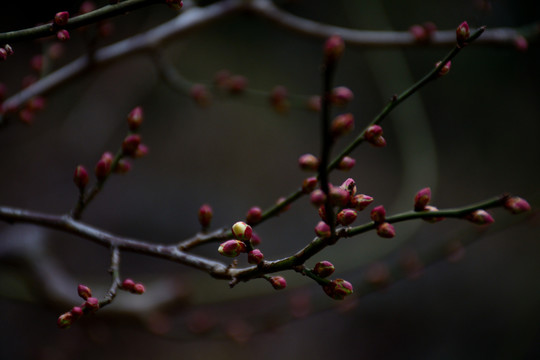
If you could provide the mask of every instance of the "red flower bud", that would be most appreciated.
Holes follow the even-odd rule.
[[[467,22],[465,21],[464,21],[457,27],[456,32],[456,38],[458,46],[461,47],[467,45],[467,40],[469,39],[470,35],[470,30]]]
[[[95,169],[95,174],[99,181],[100,180],[104,180],[108,175],[110,171],[112,165],[113,159],[113,155],[109,152],[105,152],[97,163]]]
[[[328,64],[336,62],[342,55],[345,49],[345,45],[343,39],[338,35],[334,35],[327,39],[324,45],[324,63]]]
[[[450,71],[451,65],[451,61],[448,61],[439,71],[437,75],[440,77],[445,75]],[[435,64],[435,66],[436,68],[440,66],[441,62],[442,61],[440,61]]]
[[[75,171],[74,173],[73,180],[76,186],[82,191],[87,185],[89,181],[89,176],[87,171],[82,165],[78,165],[80,166],[77,166]]]
[[[529,204],[525,199],[518,197],[512,197],[505,201],[504,206],[507,210],[508,210],[513,214],[519,214],[525,212],[527,212],[531,210],[531,206]]]
[[[130,171],[132,167],[131,163],[128,160],[124,159],[120,159],[117,163],[117,164],[114,170],[115,173],[124,174]]]
[[[347,296],[353,294],[353,286],[347,281],[343,279],[335,279],[328,284],[323,286],[324,292],[334,300],[343,300]]]
[[[79,286],[78,284],[78,294],[82,299],[86,300],[93,295],[90,288],[84,285],[80,284]]]
[[[252,227],[244,222],[240,221],[234,224],[231,229],[234,236],[237,240],[244,241],[248,241],[251,239],[252,235]]]
[[[316,226],[314,230],[315,230],[316,235],[321,238],[326,238],[331,236],[331,231],[329,225],[322,221],[320,221]]]
[[[56,35],[57,39],[61,41],[66,41],[70,39],[70,35],[68,31],[66,29],[62,29],[58,31]]]
[[[223,255],[229,257],[235,257],[239,255],[241,253],[246,251],[246,246],[244,242],[237,240],[228,240],[220,245],[218,249],[218,252]]]
[[[322,278],[325,278],[333,274],[335,270],[334,266],[331,262],[327,261],[321,261],[316,264],[313,270],[314,273],[318,276]]]
[[[348,179],[344,181],[340,187],[348,192],[350,196],[354,196],[355,195],[357,190],[354,179],[350,178],[348,178]]]
[[[427,187],[422,189],[415,195],[414,202],[414,210],[417,211],[423,211],[426,205],[430,202],[431,198],[431,191],[429,187]]]
[[[241,75],[234,75],[229,78],[228,85],[228,89],[230,93],[235,94],[239,94],[243,92],[244,92],[247,87],[248,82],[247,78]]]
[[[317,185],[318,181],[316,177],[311,177],[304,179],[304,180],[302,184],[302,192],[305,194],[312,193],[310,192],[314,191]]]
[[[72,315],[74,320],[79,319],[84,313],[82,308],[78,306],[74,306],[70,311],[70,312]]]
[[[382,127],[378,125],[372,125],[368,127],[369,128],[365,131],[364,136],[365,140],[369,142],[372,145],[378,147],[383,147],[387,144],[385,140],[382,136],[383,132]]]
[[[87,0],[88,1],[84,1],[80,6],[79,11],[80,14],[84,14],[92,11],[96,9],[96,7],[93,1]]]
[[[423,220],[430,223],[435,223],[444,220],[444,217],[429,217],[427,218],[423,218]],[[433,212],[437,212],[438,210],[439,209],[434,206],[428,205],[426,205],[423,210],[424,211]]]
[[[331,187],[329,192],[330,200],[331,204],[335,206],[342,207],[342,208],[346,206],[349,202],[350,196],[349,191],[346,190],[339,187]]]
[[[247,211],[246,218],[246,222],[251,225],[253,225],[261,221],[262,217],[262,209],[259,207],[255,206],[251,208]]]
[[[136,283],[133,288],[132,293],[141,295],[142,294],[145,292],[145,288],[143,284],[139,283]]]
[[[342,114],[335,117],[330,126],[331,135],[335,138],[342,136],[351,132],[354,128],[354,116],[350,113]]]
[[[357,217],[357,213],[355,210],[351,209],[342,209],[337,215],[337,222],[343,226],[347,226],[351,224],[355,221]]]
[[[138,106],[133,109],[130,112],[127,117],[128,125],[129,129],[132,131],[137,131],[141,125],[143,121],[144,116],[142,107]]]
[[[317,207],[319,207],[324,204],[326,200],[326,196],[324,192],[320,189],[317,189],[310,193],[310,200],[313,205]]]
[[[148,148],[149,147],[144,144],[139,144],[133,156],[135,158],[139,158],[143,157],[147,155],[149,150]]]
[[[284,278],[281,276],[273,276],[275,277],[271,277],[269,280],[272,285],[274,289],[279,290],[286,288],[287,284],[285,278]]]
[[[381,237],[386,238],[393,238],[395,235],[395,231],[394,226],[387,222],[383,222],[378,225],[376,230],[378,235]]]
[[[344,156],[338,164],[336,168],[343,171],[347,171],[353,168],[356,162],[354,158],[348,156]]]
[[[363,210],[373,202],[373,197],[364,194],[360,194],[351,198],[350,202],[350,206],[354,208],[359,211]]]
[[[57,323],[58,327],[64,329],[68,328],[72,325],[73,321],[73,315],[69,312],[68,312],[59,316],[58,320],[57,318]]]
[[[97,311],[99,308],[99,301],[97,298],[93,297],[88,297],[83,305],[83,309],[87,309],[91,312]]]
[[[318,169],[319,163],[319,159],[315,156],[311,154],[305,154],[301,156],[300,156],[298,160],[298,163],[301,169],[307,171],[317,171]]]
[[[353,93],[349,88],[342,86],[341,87],[337,87],[332,90],[331,97],[331,101],[334,105],[339,106],[343,106],[347,104],[352,101],[354,97]]]
[[[67,11],[57,12],[54,18],[54,23],[58,26],[63,26],[67,24],[69,19],[69,14]]]
[[[210,226],[213,215],[213,210],[210,205],[206,204],[204,204],[199,208],[198,215],[198,220],[204,230]]]
[[[492,216],[486,211],[481,209],[479,209],[468,215],[465,218],[471,222],[478,225],[488,225],[494,222],[494,220]]]
[[[258,264],[262,262],[264,260],[264,256],[262,252],[258,249],[254,249],[248,253],[248,263],[253,264]]]
[[[121,286],[122,288],[123,289],[131,292],[132,291],[133,291],[135,286],[135,282],[132,279],[128,278],[123,281]]]
[[[138,147],[141,142],[141,136],[138,134],[131,134],[127,136],[126,137],[122,144],[122,150],[124,155],[127,156],[133,156],[137,150]]]
[[[370,215],[372,220],[376,223],[383,223],[385,220],[386,212],[383,206],[381,205],[372,209],[371,213]]]

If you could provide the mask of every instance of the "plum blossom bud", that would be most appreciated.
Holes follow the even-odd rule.
[[[211,95],[207,88],[204,84],[194,84],[191,88],[189,93],[191,97],[197,104],[201,106],[205,106],[209,105],[211,99]]]
[[[67,11],[63,11],[55,14],[54,20],[54,24],[58,26],[63,26],[67,24],[69,19],[69,14]]]
[[[206,204],[204,204],[199,208],[198,215],[198,220],[201,225],[203,229],[207,229],[210,226],[213,215],[213,210],[210,205]]]
[[[81,318],[84,313],[82,308],[78,306],[74,306],[70,311],[70,312],[73,316],[74,321],[75,320]]]
[[[342,55],[345,49],[345,45],[343,39],[338,35],[334,35],[327,39],[324,45],[324,62],[327,64],[335,63]]]
[[[78,286],[78,294],[82,299],[86,300],[93,295],[90,288],[84,285],[80,284]]]
[[[423,26],[416,24],[412,25],[409,29],[410,34],[411,33],[414,38],[416,42],[424,42],[428,40],[428,35],[426,30]]]
[[[57,318],[57,323],[58,327],[64,329],[68,328],[72,325],[74,318],[73,320],[73,316],[71,312],[67,312],[59,316],[58,320]]]
[[[329,191],[330,201],[332,205],[340,207],[346,207],[349,202],[350,195],[348,190],[343,189],[339,187],[331,187]]]
[[[446,75],[450,71],[451,65],[451,61],[448,61],[439,71],[437,75],[440,77]],[[435,64],[435,66],[436,68],[440,66],[441,62],[442,61],[440,61]]]
[[[97,311],[99,308],[99,301],[97,298],[93,297],[88,297],[83,305],[84,310],[85,309],[87,309],[92,312]]]
[[[275,277],[271,277],[269,280],[274,289],[279,290],[286,288],[287,284],[285,278],[284,278],[281,276],[273,276]]]
[[[427,218],[423,218],[423,220],[430,223],[435,223],[444,220],[444,217],[429,217]],[[425,211],[432,212],[437,212],[438,210],[438,208],[434,206],[428,205],[426,205],[423,210]]]
[[[124,174],[130,171],[132,167],[131,163],[128,160],[124,159],[120,159],[117,163],[117,164],[114,170],[115,173]]]
[[[525,212],[527,212],[531,210],[531,206],[529,204],[525,199],[518,197],[512,197],[505,201],[504,206],[507,210],[508,210],[513,214],[519,214]]]
[[[354,97],[353,93],[349,88],[342,86],[333,89],[331,95],[331,101],[334,105],[339,106],[343,106],[347,104],[352,101]]]
[[[331,262],[327,261],[321,261],[317,263],[313,269],[313,273],[322,278],[325,278],[333,274],[335,270],[334,266]]]
[[[310,195],[310,201],[314,206],[318,207],[324,204],[326,200],[326,194],[320,189],[315,189]]]
[[[344,226],[347,226],[351,224],[355,221],[357,217],[357,213],[355,210],[351,209],[343,209],[338,213],[336,218],[338,223]]]
[[[391,224],[387,222],[383,222],[378,225],[376,230],[378,235],[381,237],[386,238],[393,238],[395,235],[395,228]]]
[[[145,292],[145,288],[143,284],[139,283],[136,283],[133,288],[132,293],[141,295],[142,294]]]
[[[123,154],[127,156],[133,156],[137,150],[137,149],[141,142],[141,136],[138,134],[129,134],[131,135],[127,135],[125,139],[123,140],[122,147]]]
[[[347,114],[342,114],[335,117],[330,125],[330,129],[331,135],[335,138],[342,136],[351,132],[354,128],[354,116],[350,113],[345,113]]]
[[[110,172],[113,160],[113,155],[109,152],[105,152],[97,163],[95,169],[95,174],[98,179],[99,180],[103,180],[107,177]]]
[[[370,215],[372,220],[376,223],[383,223],[385,220],[386,212],[383,206],[381,205],[372,209],[371,213]]]
[[[147,155],[149,150],[147,145],[143,144],[139,144],[133,156],[135,158],[139,158],[143,157]]]
[[[458,46],[461,47],[467,45],[467,40],[469,39],[470,35],[470,30],[467,22],[465,21],[464,21],[457,27],[456,32],[456,38]]]
[[[235,257],[242,253],[246,251],[246,246],[244,242],[237,240],[228,240],[220,245],[218,249],[218,252],[222,255],[229,257]]]
[[[479,209],[466,216],[465,218],[471,222],[478,225],[488,225],[494,222],[494,220],[492,216],[486,211],[481,209]]]
[[[141,106],[138,106],[133,109],[130,112],[127,117],[128,125],[130,130],[133,131],[137,131],[141,125],[143,121],[144,116],[143,114],[143,110]]]
[[[87,185],[89,181],[89,175],[86,169],[81,165],[80,165],[78,166],[77,166],[73,176],[73,180],[76,186],[82,191]]]
[[[427,187],[422,189],[415,195],[414,202],[414,210],[417,211],[423,211],[426,205],[430,202],[431,198],[431,191],[429,187]]]
[[[364,134],[365,139],[372,145],[378,147],[382,147],[386,146],[386,140],[382,137],[383,132],[382,127],[378,125],[370,125]]]
[[[229,78],[228,85],[228,89],[230,93],[235,94],[239,94],[245,91],[246,87],[247,89],[248,82],[247,78],[241,75],[234,75]]]
[[[11,45],[7,44],[3,46],[5,47],[4,48],[8,56],[10,56],[14,54],[14,51]]]
[[[347,191],[348,191],[350,196],[354,196],[355,195],[357,190],[355,182],[355,180],[351,178],[349,178],[345,180],[340,187],[341,188]]]
[[[167,6],[175,10],[180,10],[183,6],[183,1],[179,0],[166,0],[166,4],[169,5]]]
[[[359,194],[351,198],[350,202],[350,206],[354,208],[359,211],[363,210],[372,203],[374,199],[371,196],[363,194]]]
[[[3,48],[0,48],[0,61],[5,61],[7,59],[8,55],[7,51]]]
[[[312,193],[310,192],[314,191],[317,185],[318,181],[316,177],[311,177],[304,179],[304,180],[302,184],[302,192],[305,194]]]
[[[338,164],[336,168],[343,171],[347,171],[353,168],[356,162],[354,158],[348,156],[344,156]]]
[[[321,238],[325,238],[330,237],[331,233],[331,231],[329,225],[322,221],[320,221],[316,226],[314,230],[315,230],[316,235]]]
[[[343,300],[347,296],[353,294],[353,286],[347,281],[343,279],[335,279],[328,284],[323,286],[324,292],[334,300]]]
[[[121,286],[124,290],[132,292],[133,291],[135,287],[135,283],[132,279],[128,278],[123,281]]]
[[[301,169],[307,171],[317,171],[317,170],[319,166],[319,159],[315,156],[311,154],[305,154],[301,156],[300,156],[298,160],[298,163]]]
[[[237,240],[244,241],[248,241],[250,240],[252,236],[252,231],[253,233],[251,226],[245,223],[246,222],[239,221],[234,224],[231,229],[234,236]]]
[[[246,215],[246,222],[251,225],[255,224],[261,221],[262,217],[262,210],[260,207],[254,206],[249,209]]]
[[[56,35],[57,39],[61,41],[66,41],[70,39],[70,35],[67,29],[62,29],[58,31]]]
[[[264,260],[264,256],[262,252],[258,249],[254,249],[248,253],[248,263],[253,264],[258,264],[262,262]]]
[[[272,89],[270,96],[270,103],[275,110],[280,113],[284,113],[289,110],[290,104],[287,98],[288,97],[288,93],[287,89],[283,86],[277,86]]]

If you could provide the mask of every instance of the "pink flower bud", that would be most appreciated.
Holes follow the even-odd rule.
[[[56,35],[57,39],[64,42],[70,39],[70,35],[67,29],[62,29],[58,31]]]
[[[252,227],[244,222],[240,221],[234,224],[231,229],[234,236],[237,240],[244,241],[248,241],[251,239],[252,235]]]
[[[449,73],[451,66],[451,61],[448,61],[439,71],[437,75],[440,77],[445,75]],[[436,69],[441,63],[441,61],[440,61],[435,64]]]
[[[270,96],[270,103],[275,110],[280,113],[284,113],[289,110],[290,104],[287,98],[288,97],[288,93],[287,89],[283,86],[277,86],[272,89]]]
[[[335,279],[328,284],[323,286],[324,292],[334,300],[343,300],[347,296],[353,294],[353,286],[347,281],[343,279]]]
[[[195,100],[196,103],[201,106],[208,106],[211,100],[211,95],[207,88],[204,84],[195,84],[191,87],[190,91],[190,95],[193,100]]]
[[[310,193],[310,201],[314,206],[319,207],[324,204],[326,200],[326,196],[324,192],[320,189],[317,189]]]
[[[348,179],[344,181],[340,187],[348,192],[350,196],[354,196],[355,195],[357,190],[355,182],[355,180],[351,178],[348,178]]]
[[[378,224],[376,229],[377,233],[380,237],[387,238],[393,238],[395,235],[395,228],[391,224],[387,222],[383,222],[383,223]]]
[[[11,45],[7,44],[5,44],[4,47],[5,51],[6,51],[8,56],[10,56],[14,54],[14,51]]]
[[[309,97],[308,101],[307,102],[307,108],[312,111],[316,112],[320,112],[321,108],[321,100],[320,96],[316,95]]]
[[[276,205],[280,205],[286,201],[286,199],[285,197],[281,197],[277,199],[276,204]],[[281,208],[280,213],[282,213],[289,210],[291,206],[290,203]]]
[[[246,251],[246,246],[243,241],[235,240],[228,240],[220,245],[218,249],[218,252],[223,255],[229,257],[235,257],[242,253]]]
[[[350,196],[349,191],[346,190],[339,187],[331,187],[329,192],[330,200],[331,204],[335,206],[342,207],[342,208],[346,206],[349,202]]]
[[[333,274],[335,270],[334,266],[331,262],[327,261],[321,261],[316,264],[313,270],[314,273],[318,276],[322,278],[325,278]]]
[[[90,288],[84,285],[80,284],[78,286],[78,294],[82,299],[86,300],[93,295]]]
[[[124,155],[127,156],[133,156],[135,153],[138,147],[141,142],[141,136],[138,134],[131,134],[127,136],[126,137],[122,144],[122,150]]]
[[[331,97],[331,101],[334,105],[339,106],[343,106],[347,104],[352,101],[354,97],[353,93],[349,88],[342,86],[341,87],[337,87],[332,90]]]
[[[252,235],[252,239],[251,237],[250,242],[252,246],[256,246],[260,245],[261,241],[261,239],[259,235],[257,233],[253,232]]]
[[[114,170],[115,173],[123,174],[127,173],[131,170],[132,166],[132,165],[128,160],[124,159],[120,159],[117,163],[117,164]]]
[[[103,180],[107,177],[110,172],[113,160],[113,155],[109,152],[105,152],[97,163],[95,169],[95,174],[98,179],[99,180]]]
[[[78,166],[77,166],[73,176],[73,180],[76,186],[82,191],[87,185],[89,181],[89,175],[86,169],[81,165],[80,165]]]
[[[273,276],[275,277],[271,277],[269,280],[272,285],[274,289],[279,290],[286,288],[287,284],[285,278],[284,278],[281,276]]]
[[[426,187],[417,192],[414,199],[414,210],[417,211],[423,211],[426,205],[430,202],[431,198],[431,191],[429,187]]]
[[[467,45],[467,40],[469,39],[470,35],[470,30],[467,22],[465,21],[464,21],[457,27],[456,32],[456,38],[458,46],[461,47]]]
[[[371,196],[363,194],[359,194],[351,198],[350,202],[350,206],[354,208],[359,211],[363,210],[372,203],[374,199]]]
[[[429,217],[427,218],[423,218],[423,220],[430,223],[435,223],[444,220],[444,217]],[[426,205],[423,210],[424,211],[433,212],[437,212],[438,210],[438,208],[434,206],[428,205]]]
[[[130,292],[134,290],[135,284],[135,283],[132,279],[128,278],[124,280],[123,281],[121,286],[123,290],[130,291]]]
[[[4,49],[6,48],[0,48],[0,61],[5,61],[7,59],[8,55],[7,50]]]
[[[315,230],[316,235],[321,238],[326,238],[331,236],[331,231],[329,225],[322,221],[320,221],[316,226],[314,230]]]
[[[334,35],[327,39],[324,45],[324,63],[328,64],[336,62],[342,55],[345,49],[345,45],[343,39],[338,35]]]
[[[409,29],[410,34],[411,33],[414,38],[416,42],[424,42],[428,40],[428,35],[426,30],[423,26],[416,24],[412,25]]]
[[[128,126],[131,131],[137,131],[141,125],[143,121],[144,116],[142,107],[138,106],[133,109],[130,112],[127,117]]]
[[[378,147],[382,147],[386,146],[386,142],[384,138],[382,137],[383,131],[381,126],[377,125],[370,125],[364,134],[364,139],[372,145]]]
[[[307,171],[317,171],[318,169],[319,163],[319,159],[315,156],[311,154],[305,154],[301,156],[300,156],[298,160],[298,163],[301,169]]]
[[[228,89],[230,93],[235,94],[239,94],[243,92],[244,92],[247,87],[248,82],[247,78],[241,75],[234,75],[229,78],[228,85]]]
[[[93,297],[88,297],[83,305],[83,309],[88,309],[88,311],[93,312],[97,311],[99,308],[99,301],[97,298]]]
[[[465,218],[471,222],[478,225],[488,225],[494,222],[494,220],[492,216],[486,211],[481,209],[479,209],[466,216]]]
[[[317,185],[318,181],[316,177],[311,177],[304,179],[304,180],[302,184],[302,191],[305,195],[306,194],[310,193],[315,190]]]
[[[57,12],[54,18],[54,21],[55,25],[59,26],[63,26],[67,24],[69,19],[69,14],[67,11]]]
[[[254,249],[248,253],[248,263],[253,264],[258,264],[262,262],[264,260],[264,256],[262,252],[258,249]]]
[[[183,7],[183,1],[179,0],[166,0],[166,4],[171,8],[178,11],[179,10]]]
[[[136,283],[133,288],[132,293],[141,295],[142,294],[145,292],[145,288],[143,284],[139,283]]]
[[[343,171],[347,171],[353,168],[356,162],[354,158],[348,156],[344,156],[338,164],[336,168]]]
[[[251,225],[257,224],[257,223],[261,221],[262,217],[262,209],[259,207],[255,206],[251,208],[247,211],[246,218],[246,222]]]
[[[370,215],[372,220],[376,223],[383,223],[385,220],[386,212],[383,206],[381,205],[372,209],[371,213]]]
[[[143,144],[139,144],[133,156],[135,158],[139,158],[143,157],[147,155],[149,150],[147,145]]]
[[[508,210],[513,214],[521,214],[519,213],[527,212],[531,210],[531,206],[529,204],[525,199],[518,197],[511,197],[504,203],[504,207]]]
[[[68,312],[59,316],[58,320],[57,318],[57,323],[58,327],[64,329],[68,328],[72,325],[73,321],[73,315],[69,312]]]
[[[207,229],[210,226],[213,215],[213,210],[210,205],[206,204],[204,204],[199,208],[198,215],[198,220],[201,225],[203,229]]]
[[[330,126],[331,135],[335,138],[342,136],[351,132],[354,128],[354,116],[350,113],[345,113],[347,114],[342,114],[335,117]]]
[[[82,308],[78,306],[74,306],[70,311],[70,312],[72,315],[74,320],[79,319],[84,313]]]
[[[343,226],[347,226],[351,224],[355,221],[357,217],[357,213],[355,210],[351,209],[342,209],[337,215],[337,222]]]

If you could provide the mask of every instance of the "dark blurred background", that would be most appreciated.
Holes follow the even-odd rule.
[[[101,297],[108,287],[109,251],[76,237],[31,226],[0,224],[0,314],[1,318],[0,355],[1,359],[218,358],[299,358],[348,357],[362,359],[540,359],[540,252],[538,216],[513,216],[499,208],[493,212],[497,223],[485,232],[466,222],[450,220],[434,225],[418,222],[396,225],[398,236],[390,241],[371,235],[345,240],[309,261],[330,260],[336,265],[337,273],[359,287],[374,260],[392,264],[404,247],[428,261],[451,241],[474,241],[457,262],[441,259],[413,281],[400,281],[385,289],[336,305],[316,285],[291,272],[284,273],[290,286],[278,294],[263,280],[240,284],[231,291],[227,284],[179,264],[123,253],[121,275],[145,282],[149,291],[141,297],[120,292],[118,302],[65,330],[56,329],[56,317],[77,303],[76,284],[87,284]],[[85,214],[84,221],[115,233],[161,243],[174,243],[198,232],[197,210],[203,202],[213,205],[215,227],[226,226],[243,217],[250,206],[268,207],[297,188],[306,174],[297,170],[297,157],[306,152],[319,153],[318,115],[294,106],[286,115],[276,113],[263,98],[215,94],[210,106],[202,108],[164,83],[147,55],[139,55],[96,69],[48,95],[45,108],[29,127],[13,119],[0,128],[0,204],[60,214],[70,210],[78,193],[72,182],[73,169],[80,163],[91,169],[104,150],[115,151],[125,135],[125,115],[138,104],[144,108],[143,141],[151,148],[147,157],[136,161],[130,174],[113,177]],[[450,74],[424,88],[392,113],[383,124],[388,146],[380,150],[363,145],[353,153],[358,165],[348,173],[336,172],[330,178],[336,185],[353,176],[360,192],[370,194],[392,213],[409,210],[416,190],[431,186],[434,205],[443,208],[466,205],[506,192],[527,198],[535,211],[539,204],[539,47],[536,41],[523,53],[510,46],[469,46],[453,62]],[[167,44],[163,51],[182,75],[192,82],[209,82],[221,68],[247,77],[251,88],[268,92],[276,85],[285,85],[292,94],[318,94],[322,40],[298,35],[252,15],[239,14],[205,26]],[[407,30],[411,25],[432,21],[441,29],[453,29],[466,19],[472,27],[520,27],[539,20],[538,1],[457,1],[436,3],[424,1],[293,1],[279,2],[284,10],[317,21],[356,29]],[[451,48],[374,49],[348,46],[338,69],[335,84],[349,87],[356,95],[353,103],[335,112],[353,112],[358,131],[374,117],[394,93],[399,93],[423,76]],[[285,257],[311,240],[318,216],[306,199],[300,200],[290,211],[257,227],[267,259]],[[11,2],[0,5],[0,32],[18,29],[51,19],[57,11],[77,12],[81,1]],[[110,44],[172,18],[177,14],[165,6],[154,6],[113,20],[114,32],[97,44]],[[0,80],[12,95],[30,71],[29,60],[50,45],[48,41],[13,44],[16,54],[0,65]],[[83,54],[87,35],[75,31],[56,67]],[[144,304],[172,294],[177,300],[149,311]],[[194,252],[218,258],[215,244]],[[43,288],[66,290],[57,298],[43,295]],[[336,144],[339,149],[357,134],[352,134]],[[358,224],[368,220],[368,212],[360,214]]]

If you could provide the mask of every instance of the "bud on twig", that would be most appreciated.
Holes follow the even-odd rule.
[[[321,238],[326,238],[331,236],[331,231],[329,225],[324,222],[325,221],[320,221],[316,226],[314,230],[315,230],[316,235]]]
[[[354,116],[350,113],[342,114],[335,117],[330,126],[331,135],[335,138],[342,136],[350,132],[354,129]]]
[[[343,106],[347,104],[352,101],[354,97],[353,93],[349,88],[342,86],[333,89],[331,95],[331,101],[334,105],[339,106]]]
[[[347,171],[353,168],[356,162],[354,158],[348,156],[344,156],[338,164],[336,168],[343,171]]]
[[[298,163],[301,169],[307,171],[317,171],[318,169],[319,163],[319,159],[315,156],[311,154],[305,154],[301,156],[300,156],[298,160]]]
[[[488,225],[494,222],[494,220],[492,216],[486,211],[481,209],[479,209],[468,215],[465,218],[471,222],[478,225]]]
[[[218,252],[222,255],[229,257],[235,257],[242,253],[246,251],[246,246],[244,242],[237,240],[228,240],[220,245],[218,249]]]
[[[94,312],[98,310],[99,308],[99,301],[97,298],[93,297],[88,297],[83,305],[83,309],[87,309],[91,312]]]
[[[74,173],[73,180],[75,184],[82,192],[84,189],[87,185],[89,181],[89,176],[87,171],[82,165],[78,165],[80,166],[77,166],[75,171]]]
[[[211,95],[207,88],[204,84],[194,84],[191,88],[189,93],[191,97],[197,104],[201,106],[205,106],[209,105],[211,97]]]
[[[133,131],[137,131],[141,125],[143,121],[144,116],[143,115],[143,111],[142,107],[138,106],[133,109],[130,112],[127,117],[128,125],[130,130]]]
[[[350,202],[350,206],[354,208],[359,211],[363,210],[372,203],[374,199],[371,196],[363,194],[359,194],[351,198]]]
[[[321,261],[316,264],[313,270],[313,273],[322,278],[325,278],[333,274],[335,270],[334,266],[331,262],[327,261]]]
[[[376,229],[377,233],[380,237],[387,238],[393,238],[395,235],[395,231],[394,226],[387,222],[382,222],[384,223],[379,224]]]
[[[203,229],[207,229],[210,225],[213,215],[213,210],[210,205],[206,204],[204,204],[199,208],[198,215],[198,220],[201,225]]]
[[[338,35],[334,35],[327,39],[324,45],[324,60],[325,64],[329,64],[334,63],[341,57],[344,51],[345,45],[342,38]]]
[[[284,278],[281,276],[273,276],[275,277],[271,277],[269,280],[272,285],[274,289],[279,290],[286,288],[287,284],[285,278]]]
[[[457,27],[456,32],[456,37],[457,43],[459,47],[463,47],[467,45],[467,42],[470,36],[470,30],[467,22],[465,21],[464,21]]]
[[[507,210],[508,210],[513,214],[519,214],[525,212],[527,212],[531,210],[531,206],[529,204],[525,199],[518,197],[512,197],[505,201],[504,206]]]
[[[69,19],[69,14],[67,11],[57,12],[54,18],[54,24],[58,26],[63,26],[67,24]]]
[[[336,217],[338,223],[344,226],[347,226],[351,224],[355,221],[357,217],[357,213],[355,210],[351,209],[343,209],[338,213]]]
[[[386,146],[386,141],[382,135],[383,133],[382,127],[378,125],[370,125],[364,134],[365,139],[372,145],[378,147],[382,147]]]
[[[440,77],[445,75],[449,73],[451,66],[451,61],[448,61],[439,71],[437,75]],[[435,64],[435,66],[436,68],[440,66],[441,62],[442,61],[440,61]]]
[[[318,182],[316,177],[311,177],[304,179],[304,180],[302,184],[302,191],[305,195],[306,194],[310,193],[315,190]]]
[[[90,288],[84,285],[80,284],[79,286],[78,284],[78,294],[82,299],[86,300],[93,295]]]
[[[103,180],[107,177],[110,172],[113,160],[113,155],[109,152],[105,152],[97,163],[95,169],[95,174],[98,180]]]
[[[324,292],[334,300],[343,300],[347,296],[353,294],[353,286],[347,281],[343,279],[335,279],[328,284],[323,286]]]
[[[331,187],[329,191],[330,201],[332,205],[337,206],[342,208],[346,206],[349,202],[350,195],[348,190],[346,190],[340,187]]]
[[[252,227],[244,222],[240,221],[234,224],[231,229],[234,236],[237,240],[244,241],[248,241],[251,239],[252,235]]]
[[[310,201],[314,206],[319,207],[325,203],[326,199],[326,194],[320,189],[315,189],[310,195]]]
[[[264,260],[264,256],[262,252],[258,249],[254,249],[248,253],[248,263],[253,264],[258,264],[262,262]]]
[[[426,205],[430,202],[431,198],[431,191],[429,187],[427,187],[422,189],[415,195],[414,202],[414,210],[417,211],[423,211]]]
[[[63,42],[68,40],[70,39],[70,35],[67,29],[62,29],[58,31],[56,35],[57,39]]]
[[[350,196],[354,196],[355,195],[357,190],[355,180],[351,178],[349,178],[345,180],[340,187],[348,192]]]
[[[255,206],[251,208],[247,211],[246,218],[246,222],[251,225],[257,224],[257,223],[261,221],[262,217],[262,209],[259,207]]]
[[[371,213],[370,215],[372,220],[376,223],[383,223],[385,220],[386,212],[383,206],[381,205],[372,209]]]
[[[123,281],[121,286],[123,290],[130,291],[130,292],[134,290],[135,284],[135,283],[132,279],[128,278]]]
[[[134,156],[141,142],[141,136],[138,134],[130,134],[123,140],[122,147],[123,154],[126,156]]]
[[[68,312],[61,315],[60,316],[57,320],[57,324],[59,328],[65,329],[70,327],[72,325],[73,321],[73,315],[69,312]]]
[[[435,223],[444,220],[444,217],[429,217],[427,218],[423,218],[423,220],[430,223]],[[423,210],[425,211],[432,212],[437,212],[438,210],[438,208],[434,206],[428,205],[426,205]]]

